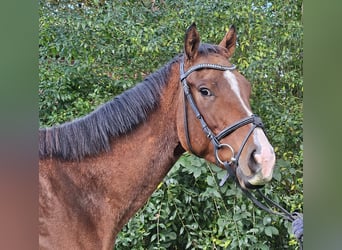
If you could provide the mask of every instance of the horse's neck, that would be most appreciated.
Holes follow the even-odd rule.
[[[112,197],[114,206],[123,212],[122,216],[115,231],[119,231],[128,220],[141,207],[142,207],[175,162],[183,152],[178,139],[176,122],[178,94],[175,93],[171,95],[163,95],[160,106],[154,113],[150,115],[147,121],[127,136],[123,136],[112,141],[112,151],[108,155],[108,159],[113,166],[110,170],[112,177],[110,182],[113,189]]]

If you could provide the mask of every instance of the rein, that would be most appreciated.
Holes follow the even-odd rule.
[[[212,131],[208,126],[195,103],[186,79],[189,75],[195,71],[203,69],[211,69],[223,71],[227,70],[232,71],[236,69],[236,65],[226,66],[214,64],[199,64],[191,67],[184,73],[184,60],[182,60],[180,64],[180,81],[181,81],[184,93],[184,126],[187,144],[190,152],[194,153],[190,140],[187,116],[186,100],[187,100],[196,117],[200,122],[204,133],[210,140],[214,147],[215,157],[217,165],[222,164],[228,172],[218,185],[222,187],[229,177],[232,177],[236,183],[249,199],[259,208],[271,214],[280,216],[292,223],[293,232],[299,243],[300,249],[303,249],[303,219],[302,214],[289,212],[278,204],[267,197],[258,189],[258,193],[266,203],[266,205],[261,202],[248,190],[241,188],[241,187],[236,177],[236,170],[238,166],[239,159],[248,139],[256,127],[264,129],[264,127],[261,118],[254,114],[239,121],[225,128],[216,135]],[[233,149],[229,144],[221,144],[220,140],[229,135],[238,129],[251,123],[253,124],[243,141],[236,155]],[[218,151],[224,147],[228,148],[232,153],[231,161],[224,161],[219,158]],[[277,212],[269,208],[269,206],[273,206],[279,209],[282,212]]]

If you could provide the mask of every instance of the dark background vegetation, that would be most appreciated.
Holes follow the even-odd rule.
[[[253,85],[252,105],[253,111],[261,116],[265,124],[271,142],[275,148],[277,157],[274,181],[263,190],[268,196],[279,202],[289,210],[302,212],[303,206],[303,38],[302,0],[251,1],[211,1],[207,0],[189,1],[103,1],[49,1],[39,2],[39,110],[40,126],[46,126],[67,121],[86,114],[102,103],[134,85],[182,51],[184,31],[195,20],[203,42],[219,43],[231,24],[235,24],[239,35],[237,48],[232,61]],[[234,184],[226,184],[223,188],[218,187],[216,180],[222,178],[223,172],[200,159],[186,154],[175,165],[144,207],[127,224],[117,238],[116,249],[299,249],[295,239],[290,233],[291,225],[282,219],[267,214],[254,207]]]

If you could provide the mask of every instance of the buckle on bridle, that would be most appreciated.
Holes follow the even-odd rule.
[[[260,117],[254,114],[251,116],[255,119],[253,119],[253,124],[257,127],[264,128],[263,122],[262,121]]]

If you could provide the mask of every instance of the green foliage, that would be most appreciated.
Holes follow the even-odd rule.
[[[182,51],[184,31],[195,20],[203,42],[218,43],[232,23],[236,25],[239,34],[238,45],[232,61],[253,85],[252,107],[255,113],[260,115],[265,123],[270,141],[275,147],[277,159],[274,181],[263,190],[267,195],[291,211],[302,211],[303,199],[303,142],[302,123],[303,77],[302,73],[303,47],[302,4],[301,0],[273,1],[210,1],[206,0],[186,1],[115,1],[93,0],[76,1],[70,0],[40,1],[39,67],[40,71],[39,96],[40,100],[40,126],[46,126],[66,121],[90,112],[97,106],[142,80],[144,76],[158,68]],[[144,207],[127,224],[117,238],[116,249],[299,249],[291,233],[291,226],[288,222],[260,211],[248,200],[235,185],[230,183],[220,188],[215,180],[224,178],[224,172],[200,159],[186,154],[175,165]]]

